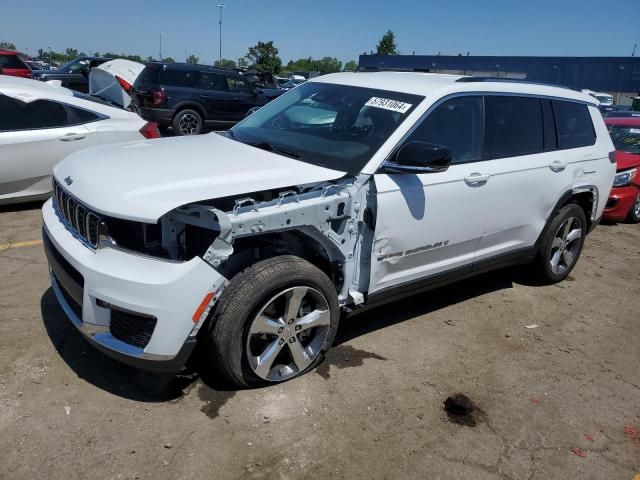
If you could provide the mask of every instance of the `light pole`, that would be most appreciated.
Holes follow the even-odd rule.
[[[222,10],[225,6],[225,4],[221,3],[216,5],[219,9],[219,60],[221,64],[222,56]]]

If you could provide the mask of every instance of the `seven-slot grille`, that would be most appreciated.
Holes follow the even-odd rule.
[[[99,240],[99,227],[101,220],[100,216],[83,205],[71,196],[54,180],[53,196],[58,214],[69,229],[75,234],[86,244],[93,248],[97,248]]]

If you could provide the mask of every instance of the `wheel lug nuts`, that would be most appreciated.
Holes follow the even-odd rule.
[[[294,319],[290,319],[288,322],[288,324],[292,324],[294,321]]]
[[[283,332],[284,328],[282,327],[281,326],[278,330],[278,332],[279,334]]]
[[[300,325],[296,325],[295,328],[296,331],[300,331],[301,330],[301,326]]]
[[[284,343],[284,339],[280,339],[279,342],[280,346],[281,345]]]
[[[294,343],[295,341],[295,337],[291,337],[289,340],[290,343]]]

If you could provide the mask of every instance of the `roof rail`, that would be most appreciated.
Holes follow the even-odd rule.
[[[563,85],[537,81],[525,79],[521,79],[497,77],[464,76],[455,81],[458,82],[464,83],[487,82],[514,83],[532,84],[534,85],[549,86],[571,90],[574,90],[569,87]]]
[[[361,67],[355,72],[377,72],[384,71],[407,72],[415,72],[428,73],[432,73],[430,69],[422,68],[416,68],[406,67],[408,68],[400,67],[382,67],[375,66],[371,67]]]

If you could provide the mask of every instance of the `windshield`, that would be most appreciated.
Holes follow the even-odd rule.
[[[609,127],[609,132],[616,150],[632,154],[636,154],[640,155],[640,127],[619,126],[615,125]]]
[[[86,60],[82,57],[79,57],[66,63],[60,67],[59,66],[58,71],[63,72],[69,72],[73,66],[74,66],[84,60]]]
[[[608,95],[596,95],[596,99],[602,103],[600,104],[604,104],[608,105],[613,104],[613,97]]]
[[[272,152],[285,153],[303,162],[354,174],[358,173],[388,138],[425,97],[396,92],[343,85],[309,82],[294,89],[258,110],[242,122],[231,129],[231,136],[236,140],[262,148],[268,147]]]

